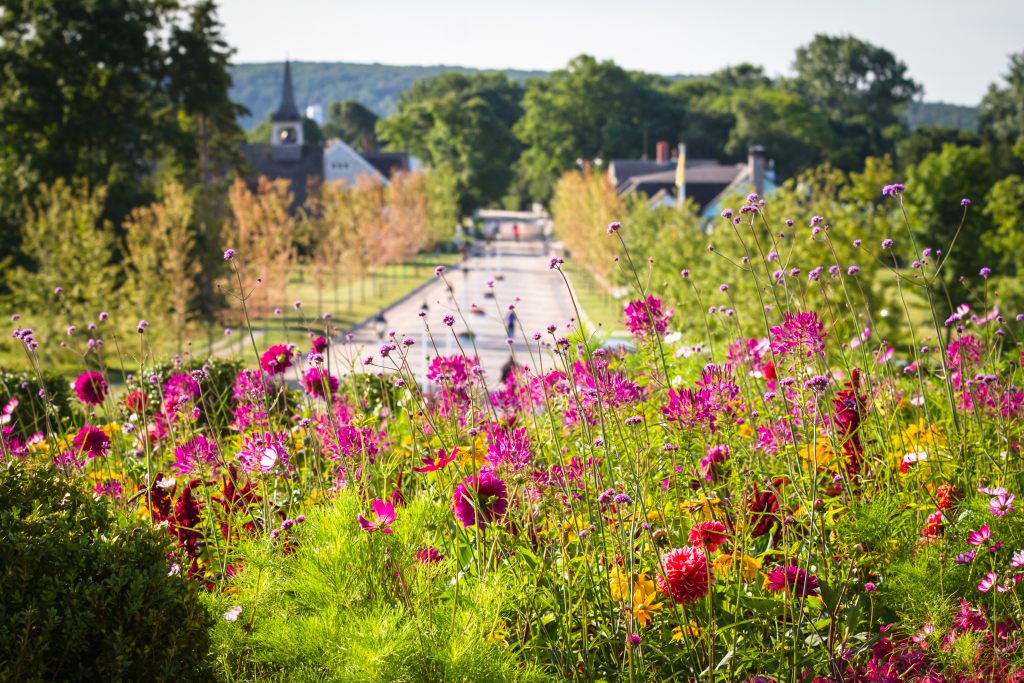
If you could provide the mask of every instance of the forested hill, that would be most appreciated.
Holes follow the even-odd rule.
[[[405,66],[335,62],[292,62],[292,72],[296,103],[302,109],[311,104],[319,104],[326,108],[333,101],[350,99],[358,101],[382,117],[394,112],[399,94],[417,80],[450,71],[470,73],[482,70],[464,67],[442,65],[424,66]],[[231,71],[234,83],[230,93],[233,100],[247,107],[252,114],[240,120],[242,127],[252,129],[279,105],[282,73],[282,62],[240,64],[232,66]],[[508,69],[503,72],[517,80],[544,76],[545,72]]]
[[[382,117],[393,113],[399,94],[417,80],[450,71],[469,73],[482,70],[467,67],[440,65],[426,66],[405,66],[335,62],[292,62],[296,102],[302,109],[311,104],[319,104],[326,108],[333,101],[350,99],[358,101]],[[230,67],[234,83],[231,92],[232,99],[246,106],[252,114],[240,120],[244,128],[251,129],[275,109],[280,100],[281,62],[240,64]],[[912,129],[924,125],[938,125],[967,130],[977,130],[978,108],[934,102],[913,102],[906,116]],[[503,71],[515,80],[545,76],[546,72],[508,69]]]

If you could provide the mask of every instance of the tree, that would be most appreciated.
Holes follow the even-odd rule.
[[[327,119],[322,128],[323,136],[328,139],[336,137],[345,142],[358,151],[363,152],[375,149],[379,146],[375,128],[378,121],[376,114],[358,102],[353,100],[331,102],[328,108]]]
[[[911,223],[921,248],[930,247],[944,250],[948,264],[944,267],[943,275],[947,281],[954,281],[959,275],[976,275],[980,268],[991,265],[989,256],[977,248],[991,228],[991,219],[980,210],[969,210],[957,236],[957,230],[965,213],[960,200],[965,197],[980,202],[988,193],[995,179],[991,156],[986,149],[946,144],[940,152],[928,155],[916,166],[910,169],[907,180],[907,190],[904,197]],[[955,235],[957,244],[951,248]]]
[[[545,79],[535,79],[528,82],[523,102],[524,114],[515,127],[516,134],[527,147],[520,161],[519,169],[522,185],[535,200],[545,201],[550,197],[554,182],[564,172],[574,167],[577,159],[591,160],[641,156],[644,152],[644,137],[651,143],[661,139],[675,140],[673,104],[661,80],[651,76],[630,73],[610,61],[600,62],[586,54],[572,60],[566,68],[554,71]]]
[[[993,157],[1004,172],[1024,173],[1024,51],[1010,56],[1009,72],[1004,77],[1006,84],[1001,88],[995,84],[991,85],[981,104],[980,121],[981,134]]]
[[[118,271],[112,260],[116,253],[116,241],[112,225],[101,217],[107,190],[103,187],[92,189],[84,180],[71,185],[59,179],[51,185],[42,185],[36,192],[36,200],[25,209],[26,220],[22,227],[22,247],[29,263],[7,274],[13,301],[21,312],[35,315],[34,325],[45,350],[56,334],[71,324],[83,328],[112,303],[118,284]]]
[[[520,87],[501,74],[481,74],[467,75],[450,73],[417,83],[401,97],[397,113],[379,122],[377,129],[379,137],[391,148],[407,150],[432,167],[454,175],[460,213],[466,214],[474,208],[498,202],[507,191],[512,177],[512,167],[519,155],[521,147],[509,128],[518,116]]]
[[[252,300],[248,304],[251,316],[255,308],[256,315],[265,314],[273,307],[284,303],[287,280],[294,250],[293,246],[294,221],[288,212],[294,200],[287,180],[280,179],[272,181],[261,175],[254,192],[239,178],[231,188],[229,199],[233,219],[225,226],[224,244],[229,244],[238,252],[237,265],[242,275],[242,285],[248,290],[254,287]]]
[[[921,87],[907,76],[907,66],[888,51],[850,36],[831,36],[818,34],[809,45],[798,48],[793,67],[796,75],[789,83],[791,89],[829,117],[839,145],[835,147],[830,160],[846,169],[860,167],[864,158],[891,152],[894,131],[902,131],[905,125],[900,115],[914,97],[921,93]]]
[[[192,221],[195,203],[179,183],[173,180],[164,185],[162,198],[151,205],[134,209],[124,224],[126,253],[125,262],[127,295],[138,318],[146,317],[151,321],[156,318],[166,324],[156,328],[157,336],[170,331],[177,341],[178,353],[182,351],[182,340],[193,311],[193,300],[197,292],[196,277],[200,270],[200,264],[195,258],[195,237]]]
[[[977,133],[940,126],[926,125],[915,129],[896,143],[896,158],[900,168],[907,169],[920,163],[927,155],[941,151],[945,144],[964,146],[979,146],[980,138]]]
[[[40,183],[50,186],[57,180],[82,179],[94,187],[107,186],[104,215],[118,224],[132,207],[153,197],[145,180],[169,151],[176,157],[176,168],[197,168],[204,147],[209,150],[215,128],[229,138],[236,109],[227,101],[227,49],[220,40],[212,2],[201,2],[182,13],[179,0],[52,0],[9,0],[0,15],[0,121],[0,230],[16,236],[25,196],[31,199]],[[209,126],[197,125],[205,117]]]

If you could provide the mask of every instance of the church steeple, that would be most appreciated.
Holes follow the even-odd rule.
[[[303,118],[300,114],[295,104],[291,73],[290,62],[286,60],[284,64],[284,70],[281,101],[277,111],[272,114],[272,132],[271,143],[275,158],[283,160],[294,160],[300,158],[304,139]]]
[[[301,121],[301,117],[295,105],[290,65],[290,61],[286,60],[284,66],[284,72],[281,101],[277,110],[273,115],[272,120],[276,122],[292,122]]]

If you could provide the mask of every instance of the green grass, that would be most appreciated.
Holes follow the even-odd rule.
[[[607,292],[597,280],[589,271],[582,270],[568,263],[563,266],[572,284],[577,303],[591,323],[598,326],[601,331],[607,334],[611,334],[625,329],[623,320],[623,311],[624,301],[620,302]]]

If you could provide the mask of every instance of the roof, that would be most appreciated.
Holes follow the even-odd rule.
[[[323,146],[310,144],[302,145],[301,154],[296,160],[285,160],[275,157],[273,153],[274,146],[270,144],[245,144],[242,149],[245,158],[254,173],[248,180],[252,180],[263,174],[271,179],[285,178],[291,182],[291,190],[295,199],[293,209],[304,204],[307,196],[307,182],[310,177],[323,179]]]
[[[609,172],[613,183],[617,186],[621,185],[632,177],[651,174],[659,171],[674,170],[676,166],[676,161],[661,162],[639,159],[612,159],[609,165]]]
[[[747,170],[746,164],[720,164],[716,162],[709,163],[705,160],[696,160],[696,164],[692,165],[688,162],[685,169],[686,196],[693,199],[703,208],[714,200],[727,188],[734,184]],[[672,170],[665,170],[631,177],[617,188],[621,194],[638,192],[653,198],[661,190],[674,192],[676,174],[674,166]]]
[[[286,122],[301,121],[302,117],[299,113],[295,104],[290,65],[289,61],[284,62],[284,74],[282,86],[282,95],[280,104],[277,110],[272,116],[272,121],[277,122]]]
[[[410,170],[409,154],[406,152],[393,152],[369,151],[360,154],[365,160],[384,176],[390,179],[395,170],[406,171]]]

